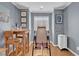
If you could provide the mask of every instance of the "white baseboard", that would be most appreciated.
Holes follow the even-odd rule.
[[[68,50],[76,56],[79,56],[78,54],[71,50],[72,49],[67,48]]]
[[[34,41],[29,41],[29,47],[33,42]]]
[[[54,44],[51,40],[50,43],[52,43],[53,46],[59,46],[55,44]]]
[[[72,49],[67,48],[68,50],[76,56],[79,56],[78,54],[71,50]],[[57,46],[59,45],[55,45],[51,40],[50,43],[52,43],[53,46]]]

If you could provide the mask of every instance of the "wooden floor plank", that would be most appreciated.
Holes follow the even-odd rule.
[[[75,55],[70,52],[71,51],[65,50],[61,50],[57,47],[55,47],[51,44],[50,43],[51,49],[51,56],[73,56]],[[29,48],[29,52],[25,55],[28,56],[32,56],[32,43]],[[40,49],[34,53],[37,53],[34,55],[38,55],[41,54]],[[49,54],[45,52],[47,51],[46,50],[44,50],[43,55],[46,56],[50,56],[46,54]],[[44,53],[45,53],[45,54],[44,55]]]

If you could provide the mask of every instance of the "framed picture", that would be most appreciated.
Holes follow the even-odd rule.
[[[21,16],[26,16],[26,12],[21,12]]]
[[[5,23],[9,22],[9,17],[6,13],[0,12],[0,22],[7,22]]]
[[[55,16],[55,20],[56,24],[62,24],[63,22],[62,18],[62,14],[56,14]]]
[[[26,18],[21,18],[21,22],[26,22]]]
[[[20,26],[25,27],[26,27],[26,23],[25,25],[24,23]]]

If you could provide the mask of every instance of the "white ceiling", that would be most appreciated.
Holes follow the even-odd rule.
[[[55,9],[63,9],[68,6],[71,2],[12,2],[17,8],[21,9],[25,9],[30,8],[28,9],[32,12],[51,12]]]

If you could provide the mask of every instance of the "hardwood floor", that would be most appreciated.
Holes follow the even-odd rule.
[[[50,43],[51,49],[51,56],[74,56],[74,54],[73,54],[69,51],[65,49],[61,50],[57,47],[55,47],[51,44]],[[42,52],[41,52],[42,50],[39,49],[37,50],[35,50],[34,53],[35,56],[43,56],[49,56],[48,50],[44,49],[43,50],[44,51]],[[28,56],[32,56],[32,43],[29,48],[29,52],[25,55]],[[42,54],[42,53],[44,54],[42,55]]]
[[[52,44],[51,46],[51,55],[54,56],[74,56],[74,54],[73,54],[69,51],[65,49],[61,50],[57,47],[54,47]]]
[[[60,50],[58,47],[54,47],[52,44],[48,44],[50,45],[50,50],[52,51],[50,51],[45,48],[40,47],[42,48],[40,49],[35,49],[33,50],[32,46],[33,48],[33,44],[31,44],[29,48],[29,53],[26,54],[26,56],[33,56],[31,55],[38,56],[49,56],[51,52],[51,56],[74,56],[71,52],[65,49],[64,50]],[[38,42],[42,43],[40,42],[44,42],[47,41],[45,40],[50,38],[47,38],[46,37],[46,33],[45,35],[46,31],[47,30],[40,28],[37,29],[40,31],[37,31],[38,35],[37,33],[37,38],[33,38],[36,39],[38,39]],[[33,51],[33,55],[32,53]]]

